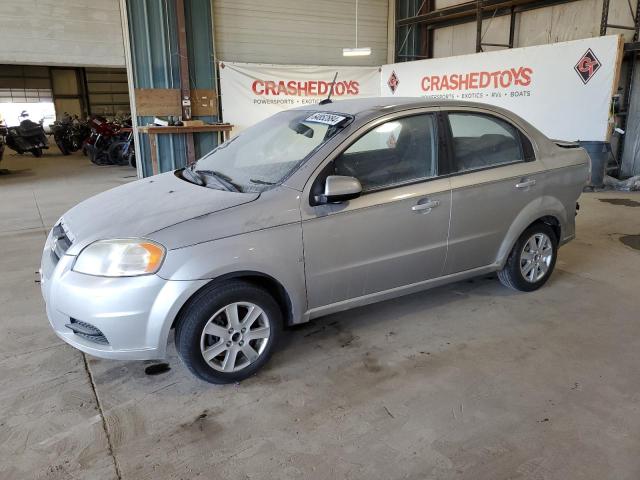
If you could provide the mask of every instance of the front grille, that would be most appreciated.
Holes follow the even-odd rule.
[[[89,323],[83,322],[73,318],[71,318],[69,324],[64,325],[71,330],[77,335],[87,340],[104,345],[109,345],[108,341],[104,334],[97,328]]]
[[[59,260],[64,254],[72,244],[70,237],[62,222],[55,225],[52,232],[51,247],[52,252],[55,259]]]

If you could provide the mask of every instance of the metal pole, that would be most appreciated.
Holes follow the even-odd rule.
[[[476,52],[482,52],[482,44],[481,46],[482,40],[482,0],[476,0],[476,20],[477,24],[476,39]]]
[[[633,42],[637,42],[639,37],[640,25],[640,0],[638,0],[636,4],[636,10],[634,20],[634,29]]]
[[[123,38],[125,58],[125,63],[129,92],[129,96],[134,145],[136,156],[136,168],[138,178],[143,178],[143,160],[141,148],[141,141],[139,137],[137,112],[136,107],[134,68],[132,56],[130,31],[129,30],[127,5],[126,0],[120,0],[120,10]]]
[[[178,32],[178,48],[180,60],[180,84],[182,111],[182,116],[183,120],[191,120],[191,107],[189,77],[189,64],[186,34],[186,26],[184,0],[176,0],[176,12]],[[187,163],[189,165],[195,161],[194,141],[192,133],[186,133]]]
[[[511,7],[510,11],[511,11],[510,19],[509,36],[509,48],[514,48],[515,25],[516,15],[514,7]]]
[[[609,9],[610,0],[603,0],[602,14],[600,28],[600,36],[602,36],[606,35],[607,29]]]

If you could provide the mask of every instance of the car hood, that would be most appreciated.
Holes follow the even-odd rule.
[[[146,237],[157,231],[187,220],[230,208],[253,201],[260,196],[256,193],[241,193],[218,190],[195,185],[179,178],[172,171],[153,177],[139,180],[107,191],[85,200],[63,215],[63,222],[72,242],[67,254],[76,255],[82,248],[95,240],[113,238]]]

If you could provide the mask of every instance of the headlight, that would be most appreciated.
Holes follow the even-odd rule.
[[[115,277],[126,276],[135,276],[156,273],[160,267],[165,256],[166,251],[164,247],[152,241],[141,239],[114,239],[97,241],[81,251],[73,267],[74,272],[97,276]]]

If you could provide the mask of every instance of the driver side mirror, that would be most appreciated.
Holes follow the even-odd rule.
[[[360,196],[362,192],[362,186],[357,178],[349,176],[331,175],[326,178],[325,183],[324,193],[315,197],[318,204],[336,203],[340,203]]]

